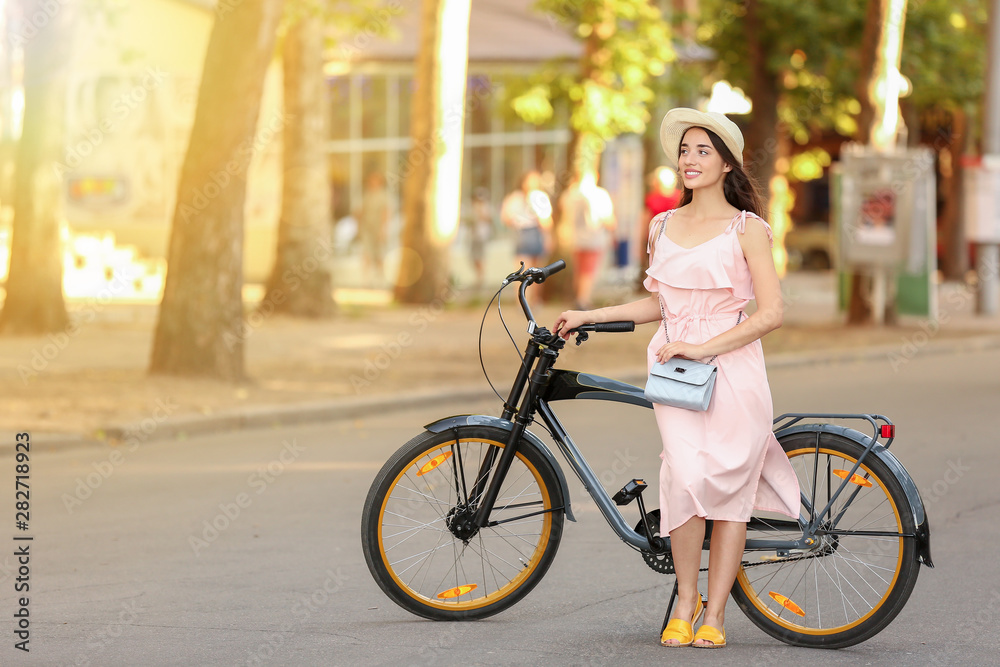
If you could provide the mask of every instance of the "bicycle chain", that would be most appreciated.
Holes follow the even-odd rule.
[[[672,557],[669,552],[657,553],[642,551],[637,549],[648,566],[656,572],[662,574],[674,574],[675,570],[673,564]],[[820,551],[816,551],[806,554],[801,554],[794,557],[782,558],[776,560],[756,562],[741,561],[741,566],[746,569],[770,564],[791,562],[821,557],[829,554]],[[659,510],[653,510],[647,514],[647,519],[657,526],[659,519]],[[641,521],[634,527],[637,533],[645,534],[643,522]],[[701,567],[698,572],[707,572],[709,567]]]

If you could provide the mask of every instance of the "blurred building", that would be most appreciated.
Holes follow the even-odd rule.
[[[520,82],[537,70],[540,63],[560,58],[574,64],[582,50],[562,25],[532,10],[535,0],[475,0],[471,11],[463,189],[466,200],[475,187],[487,187],[495,204],[515,186],[521,174],[532,168],[555,171],[565,165],[567,144],[570,138],[567,108],[557,108],[553,120],[545,126],[531,126],[513,115],[508,101]],[[359,201],[365,174],[376,169],[389,176],[390,190],[404,168],[411,142],[409,136],[410,110],[414,89],[414,65],[418,51],[420,0],[401,0],[390,17],[382,16],[388,35],[373,38],[364,33],[344,36],[339,46],[330,50],[331,139],[329,145],[336,217],[350,214],[353,202]]]
[[[112,231],[120,244],[133,245],[151,257],[165,257],[180,171],[193,122],[203,61],[218,5],[215,0],[144,0],[132,3],[109,3],[81,13],[67,91],[65,156],[63,161],[65,210],[71,230],[89,232]],[[544,62],[565,60],[568,72],[575,71],[582,47],[565,24],[534,10],[535,0],[474,0],[471,15],[462,198],[468,202],[475,188],[486,188],[495,208],[528,168],[557,173],[565,171],[570,134],[567,107],[557,106],[552,121],[542,126],[529,125],[512,114],[509,101],[524,80]],[[419,33],[420,0],[395,0],[371,16],[369,28],[344,35],[329,49],[327,67],[330,117],[328,143],[334,221],[357,213],[366,176],[374,170],[384,173],[397,211],[410,140],[409,131]],[[247,281],[263,281],[272,265],[281,190],[281,133],[274,121],[281,118],[281,65],[275,62],[269,70],[247,190],[245,272]],[[632,194],[642,168],[633,141],[620,151],[613,142],[606,153],[603,177],[612,183],[618,180],[638,208],[642,193]],[[16,85],[6,85],[0,129],[9,146],[20,130],[8,121],[17,104]],[[7,83],[17,68],[17,52],[7,44],[1,69]]]

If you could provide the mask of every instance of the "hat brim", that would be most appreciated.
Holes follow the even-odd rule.
[[[743,137],[735,123],[724,117],[720,120],[712,114],[688,108],[676,108],[671,110],[664,116],[660,129],[661,145],[666,155],[667,165],[674,169],[678,169],[678,159],[680,144],[685,132],[692,127],[700,127],[710,130],[720,137],[732,154],[739,165],[743,167]],[[721,120],[727,122],[732,127],[726,127]]]

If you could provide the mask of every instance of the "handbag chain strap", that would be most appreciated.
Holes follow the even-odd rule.
[[[660,307],[666,342],[670,342],[669,336],[667,328],[667,324],[664,307],[663,306],[662,297],[657,293],[658,302]],[[744,311],[739,311],[736,324],[740,323]],[[706,363],[711,364],[719,356],[716,354]]]
[[[663,306],[662,297],[657,293],[658,302],[660,307],[666,342],[670,343],[669,335],[667,329],[667,324],[664,307]],[[661,223],[659,233],[656,238],[658,238],[664,234],[666,221],[670,216],[665,214]],[[736,324],[740,323],[744,311],[739,311]],[[719,356],[716,354],[706,363],[711,364]]]

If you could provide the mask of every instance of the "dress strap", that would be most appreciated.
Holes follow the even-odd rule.
[[[773,247],[773,232],[769,224],[761,218],[755,214],[744,210],[735,216],[730,224],[730,228],[734,228],[741,234],[745,233],[746,229],[746,222],[748,216],[759,221],[764,227],[768,237],[771,247]]]
[[[673,209],[660,213],[653,217],[650,223],[647,244],[647,254],[651,254],[655,243],[655,239],[662,234],[665,226],[665,221],[673,214],[675,209]]]

